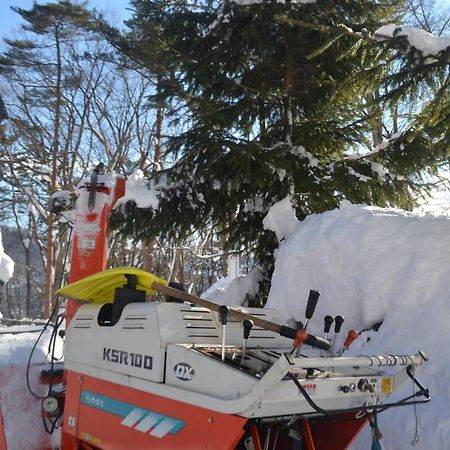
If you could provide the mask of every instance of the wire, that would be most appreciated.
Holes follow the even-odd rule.
[[[33,346],[28,359],[26,371],[26,376],[27,388],[31,395],[37,399],[42,400],[46,398],[47,396],[42,397],[34,392],[31,388],[29,374],[30,376],[30,369],[32,357],[37,346],[42,336],[48,327],[51,323],[51,320],[58,308],[60,303],[58,298],[55,304],[51,313],[49,317]]]
[[[51,434],[62,425],[62,420],[63,414],[61,413],[53,420],[48,417],[42,417],[43,423],[45,429],[48,434]],[[49,427],[48,423],[49,421],[50,425]]]
[[[416,405],[414,405],[414,409],[415,427],[415,432],[413,438],[411,442],[411,446],[414,446],[419,443],[418,423],[418,419]],[[412,381],[412,390],[413,396],[415,393],[415,384],[413,379]],[[412,374],[414,377],[414,367],[412,367]]]
[[[54,377],[54,361],[59,359],[55,358],[56,339],[57,341],[58,331],[60,326],[64,320],[64,316],[60,314],[57,317],[51,336],[48,347],[48,351],[47,356],[51,355],[50,356],[50,362],[51,366],[50,373],[50,381],[48,390],[48,394],[52,392]]]
[[[392,407],[404,406],[417,404],[428,403],[431,399],[428,389],[426,389],[421,385],[410,371],[410,365],[406,370],[408,376],[412,379],[414,383],[420,387],[420,391],[418,391],[412,395],[394,403],[375,405],[367,405],[359,407],[333,410],[326,410],[318,406],[311,398],[299,381],[293,374],[289,373],[287,375],[294,383],[297,387],[307,402],[315,411],[327,416],[339,413],[361,411],[370,411],[375,410],[379,412],[382,412]],[[407,401],[418,396],[424,396],[426,400]]]

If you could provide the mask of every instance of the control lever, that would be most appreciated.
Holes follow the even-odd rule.
[[[297,321],[296,324],[296,329],[299,330],[305,329],[304,326],[302,322]],[[298,357],[300,353],[301,347],[300,345],[297,349],[295,356]]]
[[[338,354],[338,356],[340,356],[350,347],[353,342],[353,341],[357,339],[359,335],[358,331],[351,329],[349,331],[343,347]]]
[[[243,323],[243,342],[241,358],[241,363],[242,365],[245,359],[245,355],[247,347],[247,342],[251,331],[255,323],[251,320],[244,320]]]
[[[225,353],[226,331],[226,327],[228,316],[229,311],[229,307],[225,305],[221,305],[218,310],[219,314],[219,318],[222,325],[222,335],[221,354],[221,358],[223,362],[225,359]]]
[[[330,331],[332,323],[334,322],[334,318],[332,316],[328,315],[327,314],[324,318],[324,339],[327,340],[329,331]],[[320,356],[323,356],[324,352],[324,350],[321,350]]]
[[[332,343],[331,354],[334,355],[335,348],[338,335],[339,335],[342,325],[344,321],[344,317],[339,315],[335,317],[334,322],[335,320],[334,335],[333,341]]]
[[[293,354],[296,349],[298,354],[304,341],[308,339],[308,334],[303,327],[302,329],[298,330],[294,341],[292,350],[291,351],[291,355]]]
[[[320,294],[320,292],[315,290],[310,290],[305,313],[306,320],[303,329],[306,330],[308,325],[308,322],[312,317],[314,313]]]

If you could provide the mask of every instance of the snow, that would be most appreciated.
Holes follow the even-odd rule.
[[[263,225],[264,229],[274,231],[279,242],[289,237],[298,224],[298,221],[295,215],[295,212],[292,206],[290,197],[286,197],[286,198],[274,204],[268,212],[263,221]]]
[[[306,150],[304,146],[295,146],[289,151],[293,154],[297,156],[301,156],[307,158],[309,161],[309,166],[312,167],[316,167],[320,164],[319,163],[318,159],[314,157],[311,153]]]
[[[0,232],[0,285],[6,283],[10,279],[13,274],[14,270],[14,262],[4,251],[2,240],[1,230]]]
[[[55,191],[51,196],[51,203],[53,207],[53,209],[64,210],[68,209],[70,205],[72,200],[72,196],[70,192],[66,190]]]
[[[450,46],[450,37],[440,36],[435,36],[424,30],[412,27],[400,27],[394,24],[389,24],[381,27],[374,32],[375,39],[384,40],[398,36],[405,36],[407,39],[410,47],[414,48],[420,52],[422,57],[427,58],[427,62],[431,62]]]
[[[222,278],[201,295],[203,298],[213,301],[221,305],[234,306],[240,306],[244,304],[246,299],[247,294],[252,296],[258,294],[258,285],[262,278],[262,272],[258,269],[254,269],[245,276],[235,278],[231,277]]]
[[[401,210],[369,207],[343,202],[338,210],[308,217],[302,222],[298,221],[295,230],[279,247],[267,306],[279,310],[286,319],[303,321],[306,302],[310,288],[322,291],[316,313],[309,325],[309,332],[322,335],[322,318],[327,314],[345,316],[340,346],[349,329],[364,330],[383,320],[378,333],[372,331],[360,337],[349,354],[415,354],[419,349],[425,352],[430,360],[419,373],[419,377],[430,389],[433,398],[431,403],[417,408],[420,440],[415,449],[447,448],[450,437],[449,401],[450,361],[442,352],[450,342],[450,331],[447,323],[450,316],[450,303],[447,296],[450,291],[450,221],[447,217],[428,214],[409,213]],[[379,425],[384,436],[382,443],[384,450],[403,450],[409,447],[414,435],[414,414],[411,407],[390,409],[379,416]],[[367,449],[371,441],[367,429],[354,446],[355,450]],[[409,383],[398,392],[398,399],[410,394],[413,387]],[[366,335],[372,336],[370,342],[366,342]]]
[[[57,445],[60,440],[59,432],[55,432],[51,437],[47,434],[43,426],[41,416],[41,401],[31,396],[26,385],[26,366],[32,348],[43,327],[34,325],[21,325],[10,327],[4,327],[0,326],[0,405],[3,418],[8,449],[14,450],[44,448],[52,448]],[[30,371],[30,385],[34,392],[40,396],[46,395],[48,386],[39,385],[39,373],[43,367],[47,368],[47,351],[51,330],[47,329],[35,350]],[[56,355],[60,356],[62,352],[62,343],[58,337]]]
[[[264,207],[264,200],[262,196],[261,196],[245,201],[244,208],[244,212],[246,213],[263,212],[265,208]]]
[[[129,201],[134,201],[139,208],[152,208],[157,211],[159,205],[159,201],[157,196],[157,192],[152,181],[145,179],[142,171],[137,169],[126,181],[125,197],[123,197],[117,202],[116,207],[123,205]]]

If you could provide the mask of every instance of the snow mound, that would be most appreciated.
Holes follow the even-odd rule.
[[[3,248],[1,231],[0,232],[0,285],[6,283],[10,279],[13,274],[14,270],[14,263],[12,259],[5,253]]]
[[[274,231],[279,242],[289,237],[297,226],[299,222],[296,217],[295,212],[292,206],[290,197],[286,197],[286,198],[274,204],[270,209],[264,219],[263,222],[264,229]]]
[[[275,308],[288,320],[302,321],[310,288],[322,291],[315,314],[308,327],[311,333],[323,335],[323,318],[325,314],[345,316],[339,348],[349,329],[364,330],[383,320],[378,333],[370,332],[371,340],[367,343],[364,335],[356,341],[350,354],[413,354],[422,349],[430,358],[417,375],[430,390],[433,397],[431,403],[417,408],[420,441],[413,447],[419,450],[449,448],[450,436],[449,406],[450,402],[450,361],[442,351],[450,342],[450,329],[447,322],[450,315],[450,302],[448,298],[450,291],[450,221],[447,217],[405,212],[397,209],[384,209],[351,204],[343,201],[339,209],[312,216],[299,223],[290,238],[279,245],[267,307]],[[383,450],[403,450],[410,447],[415,428],[413,407],[393,408],[379,415],[379,425],[384,435]],[[366,429],[353,449],[361,450],[369,447],[371,440]],[[397,400],[411,394],[413,387],[409,382],[395,395]]]
[[[202,298],[209,300],[221,305],[234,306],[240,306],[244,304],[247,295],[255,295],[258,291],[258,285],[262,278],[262,274],[259,269],[254,269],[245,276],[235,278],[231,277],[221,278],[206,291],[202,294]]]

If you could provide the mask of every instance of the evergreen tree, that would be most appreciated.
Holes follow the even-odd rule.
[[[228,245],[255,251],[258,261],[269,263],[275,243],[273,233],[262,231],[262,218],[273,203],[291,194],[299,218],[335,208],[343,198],[355,203],[412,208],[423,169],[434,169],[447,157],[448,147],[448,77],[430,101],[430,108],[438,107],[431,115],[428,108],[404,126],[403,133],[373,148],[371,137],[385,106],[413,94],[417,87],[431,82],[445,73],[445,54],[434,64],[428,65],[407,51],[401,38],[379,42],[371,37],[383,23],[399,21],[404,2],[345,1],[289,2],[264,1],[260,2],[170,1],[132,1],[135,12],[129,25],[132,31],[121,45],[133,59],[154,70],[158,64],[163,68],[161,90],[166,102],[179,102],[177,122],[183,131],[167,138],[167,147],[177,159],[173,166],[160,173],[160,210],[137,211],[131,203],[124,215],[124,231],[134,236],[155,235],[160,232],[174,236],[186,236],[194,230],[213,225],[227,236]],[[380,95],[375,95],[382,87],[387,89]]]

